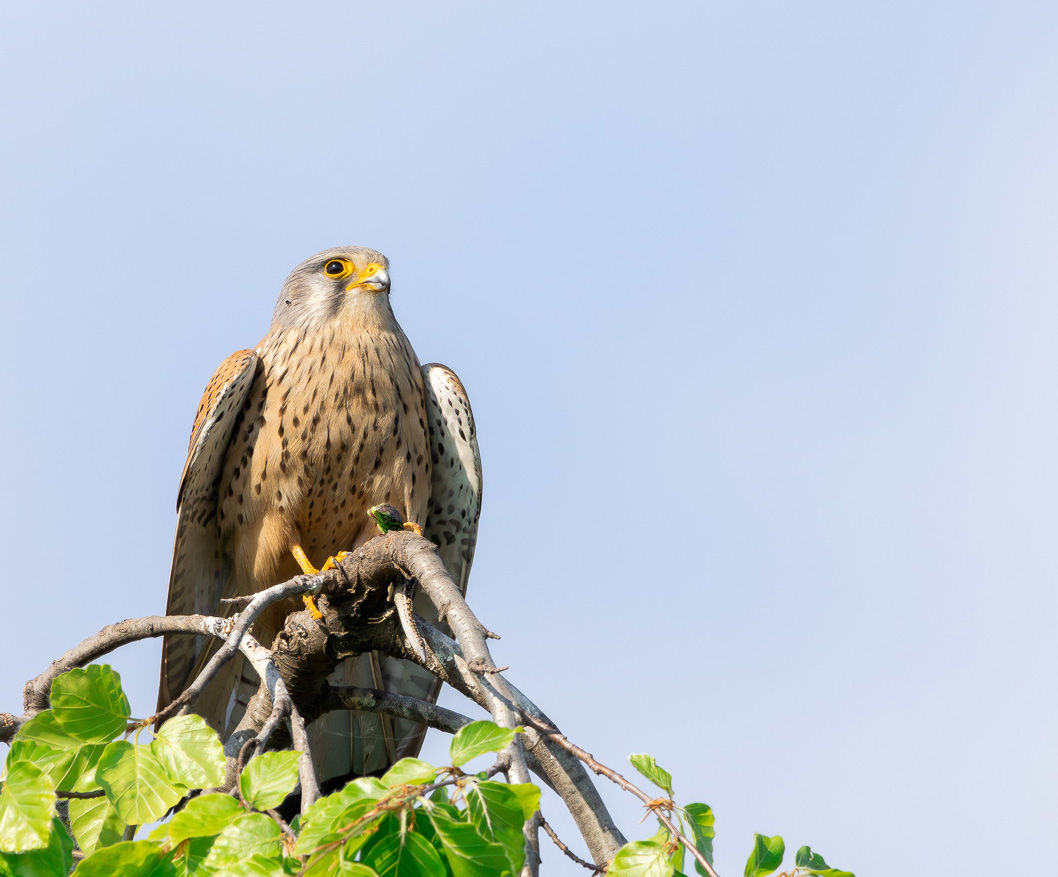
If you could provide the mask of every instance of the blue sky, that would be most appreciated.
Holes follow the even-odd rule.
[[[619,769],[630,752],[649,751],[676,776],[677,801],[707,801],[716,811],[719,873],[740,874],[755,831],[810,845],[858,875],[988,873],[1047,842],[1058,814],[1054,683],[1058,510],[1058,295],[1057,7],[1040,3],[470,4],[187,4],[176,6],[7,4],[0,12],[0,259],[5,277],[0,502],[11,617],[0,643],[0,709],[18,709],[22,684],[66,648],[110,621],[163,610],[180,473],[198,397],[218,363],[263,336],[283,277],[306,256],[339,243],[377,247],[392,260],[393,307],[422,360],[443,360],[461,375],[474,403],[484,461],[485,499],[470,605],[502,637],[493,655],[576,742]],[[158,645],[148,643],[114,657],[138,713],[154,705]],[[636,802],[604,789],[628,836],[647,836]],[[545,845],[547,874],[580,873]],[[574,830],[548,801],[544,813],[575,847]],[[444,740],[432,740],[425,755],[442,759]]]

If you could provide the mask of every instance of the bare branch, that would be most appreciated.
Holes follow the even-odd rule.
[[[296,841],[296,836],[288,823],[283,818],[281,814],[276,809],[270,809],[265,811],[279,826],[282,832],[292,841]]]
[[[418,631],[413,617],[410,582],[396,585],[393,594],[393,601],[405,636],[413,650],[424,662],[426,658],[425,647],[421,635]]]
[[[332,709],[344,709],[380,712],[417,722],[452,734],[473,721],[470,717],[419,699],[370,688],[330,686],[325,708]]]
[[[642,800],[665,826],[669,831],[672,837],[684,845],[711,877],[718,877],[712,866],[690,839],[680,832],[679,828],[661,808],[652,806],[658,799],[641,790],[616,771],[600,763],[589,753],[570,741],[554,727],[527,714],[523,714],[526,722],[539,732],[582,761],[596,773],[606,777],[619,786]]]
[[[248,605],[234,617],[226,640],[191,684],[165,708],[157,713],[155,720],[159,725],[175,713],[189,711],[208,684],[225,664],[239,651],[242,638],[259,615],[270,605],[293,596],[320,594],[326,578],[317,574],[298,576],[287,582],[270,587],[255,594]]]
[[[0,742],[9,743],[24,722],[24,717],[16,716],[10,713],[0,713]]]
[[[517,715],[509,707],[512,698],[502,677],[498,675],[486,643],[486,629],[474,615],[448,574],[433,544],[420,536],[404,531],[386,537],[394,564],[406,570],[408,577],[416,580],[438,610],[439,617],[449,624],[471,664],[483,674],[480,687],[485,696],[485,705],[499,726],[513,729],[518,725]],[[509,779],[516,783],[528,783],[530,778],[520,740],[516,736],[505,752],[510,760]],[[526,866],[522,873],[534,877],[538,873],[539,859],[536,820],[531,818],[525,823],[526,845]],[[413,652],[422,664],[425,658],[421,648],[422,640],[417,631],[410,638]],[[355,563],[365,553],[363,548],[354,554],[351,562]],[[348,570],[349,559],[342,564]]]
[[[588,862],[582,859],[570,850],[570,849],[558,836],[550,825],[540,814],[541,826],[558,848],[570,859],[594,873],[602,873],[604,869],[600,866]]]
[[[28,682],[23,690],[26,713],[23,717],[14,717],[7,714],[0,716],[0,741],[8,742],[23,722],[41,710],[48,708],[51,683],[61,673],[88,663],[122,645],[138,640],[172,634],[205,635],[225,639],[226,645],[232,641],[232,635],[224,636],[229,620],[210,616],[149,616],[141,619],[131,619],[106,627],[67,652],[46,671]],[[320,796],[312,765],[307,735],[304,725],[269,652],[250,635],[244,633],[235,647],[246,656],[267,687],[271,697],[280,705],[281,713],[290,713],[294,746],[300,753],[299,770],[303,792],[303,807]],[[201,675],[194,683],[200,683]]]
[[[269,719],[254,738],[257,749],[263,751],[267,738],[261,739],[265,728],[269,728],[268,735],[283,715],[290,715],[294,749],[300,752],[298,765],[302,799],[301,804],[302,812],[321,796],[313,765],[305,724],[269,651],[262,646],[249,634],[244,634],[239,648],[250,662],[262,680],[262,686],[273,705]],[[226,754],[232,755],[226,746]]]
[[[213,636],[223,636],[220,628],[225,620],[207,616],[193,615],[189,616],[149,616],[136,619],[130,619],[109,625],[66,652],[45,671],[25,684],[24,691],[25,719],[49,707],[51,685],[56,677],[73,668],[83,666],[123,645],[143,639],[169,634],[193,634]]]
[[[560,796],[570,811],[596,863],[602,865],[610,861],[626,840],[614,822],[582,763],[573,755],[530,726],[525,734],[527,751],[535,757],[534,769]],[[430,649],[443,666],[446,680],[458,690],[482,706],[488,709],[488,699],[484,690],[488,680],[470,671],[458,644],[436,628],[421,619],[417,619],[418,626]],[[510,694],[509,706],[518,710],[519,716],[533,716],[550,727],[555,726],[538,707],[506,679],[497,676]]]
[[[81,643],[25,687],[26,716],[0,715],[0,741],[13,735],[21,722],[47,706],[52,680],[67,669],[84,664],[130,641],[173,633],[211,636],[226,640],[194,684],[160,717],[192,704],[211,674],[238,650],[247,655],[264,682],[226,749],[233,767],[241,745],[252,739],[250,752],[262,751],[288,713],[302,777],[303,807],[319,794],[309,758],[305,722],[334,707],[372,709],[453,731],[470,719],[424,702],[372,690],[331,689],[322,681],[338,659],[376,649],[423,665],[488,710],[499,724],[512,728],[525,718],[526,733],[502,754],[511,782],[528,782],[527,755],[534,771],[561,795],[571,811],[597,863],[606,864],[625,842],[574,751],[560,742],[558,729],[534,704],[504,678],[490,656],[485,639],[493,635],[478,621],[449,577],[432,544],[409,532],[399,532],[375,539],[343,561],[336,571],[296,578],[255,595],[233,620],[201,616],[145,618],[113,625]],[[270,652],[245,633],[265,607],[296,594],[322,594],[323,625],[308,622],[307,613],[292,613]],[[406,578],[417,581],[455,633],[458,643],[421,619],[413,620],[400,635],[388,588]],[[526,822],[527,873],[534,873],[537,861],[536,819]],[[418,649],[409,628],[421,632],[429,649]]]

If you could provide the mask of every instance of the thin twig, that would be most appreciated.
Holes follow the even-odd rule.
[[[553,741],[529,726],[526,735],[526,751],[533,756],[535,772],[559,794],[573,817],[594,859],[601,865],[609,861],[627,841],[614,822],[582,762]],[[417,623],[431,651],[443,665],[446,680],[460,692],[483,707],[488,707],[481,676],[470,672],[459,645],[450,637],[419,617]],[[532,715],[554,727],[553,723],[530,699],[504,678],[504,683],[513,696],[510,706],[522,714]]]
[[[399,787],[394,791],[378,800],[374,807],[350,823],[338,827],[333,831],[341,836],[338,839],[307,851],[307,855],[311,856],[321,852],[327,852],[340,848],[345,842],[345,834],[360,825],[370,821],[383,812],[392,812],[402,809],[408,802],[419,798],[423,798],[442,787],[455,785],[460,787],[467,781],[467,776],[457,768],[451,768],[449,778],[428,784],[407,784]],[[486,779],[509,769],[509,762],[501,754],[497,761],[485,771]]]
[[[102,789],[84,792],[75,791],[57,790],[55,793],[58,798],[79,799],[88,799],[102,797],[106,794]]]
[[[287,598],[300,595],[318,595],[322,590],[327,574],[299,575],[291,580],[265,589],[255,594],[249,604],[231,620],[232,627],[224,643],[211,658],[192,683],[176,698],[156,714],[155,721],[159,725],[177,712],[190,710],[208,684],[225,664],[239,651],[240,642],[258,616],[271,605]],[[330,579],[336,579],[337,575],[331,574]]]
[[[321,793],[314,772],[305,722],[296,707],[291,705],[291,723],[294,748],[299,750],[302,754],[299,760],[299,772],[302,788],[302,814],[313,803],[320,798]]]
[[[246,638],[241,635],[268,604],[294,594],[336,593],[344,584],[359,594],[393,580],[394,571],[416,580],[437,607],[440,615],[456,632],[458,644],[424,622],[419,629],[430,628],[427,666],[486,708],[501,725],[512,727],[524,713],[541,721],[548,731],[557,730],[542,712],[498,672],[485,644],[487,633],[452,582],[430,543],[407,532],[374,539],[371,552],[357,551],[363,563],[345,561],[340,573],[300,577],[256,595],[233,620],[201,616],[143,619],[111,626],[67,653],[48,670],[26,686],[26,716],[0,715],[0,740],[11,738],[20,723],[47,706],[52,679],[73,666],[80,666],[130,641],[170,633],[205,635],[226,639],[206,670],[211,673],[237,650],[247,653]],[[573,813],[593,855],[600,864],[609,860],[624,842],[578,758],[549,735],[528,723],[525,744],[534,751],[533,769],[558,791]],[[304,805],[317,795],[303,718],[291,703],[291,729],[296,748],[303,754],[298,767],[309,767],[302,779]],[[276,725],[274,717],[282,714],[282,691],[273,683],[260,694],[270,696],[273,703],[261,702],[263,709],[251,732],[266,738]],[[371,648],[419,661],[405,638],[379,632]],[[509,776],[513,782],[528,780],[520,736],[506,754],[510,760]],[[344,598],[331,606],[340,613],[349,602]],[[535,858],[531,843],[527,842],[527,863]],[[283,682],[271,660],[271,675]],[[531,820],[525,828],[535,833],[537,823]]]
[[[282,832],[290,839],[296,841],[297,838],[289,824],[285,821],[280,813],[274,809],[270,809],[265,811],[279,826]]]
[[[604,869],[585,860],[576,855],[566,844],[562,842],[551,826],[541,814],[540,819],[541,826],[558,848],[569,858],[578,864],[588,869],[594,873],[602,873]]]
[[[293,702],[286,685],[272,658],[271,652],[263,647],[250,634],[244,634],[240,647],[264,683],[273,703],[273,715],[276,708],[290,714],[293,748],[301,753],[298,764],[302,795],[302,812],[321,796],[313,765],[310,747],[304,721]]]
[[[419,723],[449,733],[454,733],[474,720],[470,717],[419,699],[371,688],[330,686],[328,697],[334,708],[380,712]]]
[[[637,787],[616,771],[600,763],[588,752],[570,741],[557,729],[539,721],[523,712],[525,722],[572,754],[583,762],[597,774],[606,777],[619,786],[642,800],[646,804],[651,805],[657,799]],[[683,834],[669,816],[658,808],[651,806],[651,810],[669,831],[671,836],[685,846],[711,877],[718,877],[717,873],[705,857],[695,846],[693,842]]]
[[[139,640],[170,634],[189,634],[215,636],[223,636],[221,628],[225,620],[201,615],[186,616],[148,616],[135,619],[130,619],[107,626],[67,651],[46,670],[27,683],[24,688],[24,720],[49,707],[51,685],[55,678],[73,668],[81,667],[122,646]],[[0,722],[0,742],[6,742],[6,727]]]
[[[426,653],[422,637],[416,626],[412,610],[411,590],[409,582],[396,584],[393,591],[393,602],[405,636],[411,648],[422,660],[426,661]]]
[[[479,674],[479,687],[484,692],[489,712],[500,727],[515,728],[518,723],[516,714],[508,705],[513,699],[490,654],[484,633],[487,629],[476,617],[465,601],[458,587],[454,584],[432,544],[421,538],[404,532],[395,538],[405,537],[405,541],[395,547],[395,562],[405,567],[437,609],[439,617],[449,624],[468,661],[468,666]],[[509,778],[515,783],[529,783],[529,773],[520,741],[516,736],[506,750],[510,760]],[[536,821],[531,818],[525,822],[527,874],[535,875],[538,871],[536,829]],[[411,540],[420,540],[418,545]]]

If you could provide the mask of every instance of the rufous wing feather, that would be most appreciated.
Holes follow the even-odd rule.
[[[257,370],[258,357],[253,350],[242,350],[228,357],[213,376],[201,400],[192,432],[187,460],[182,474],[177,504],[178,518],[166,611],[168,615],[215,614],[230,574],[230,559],[226,557],[217,522],[218,482],[234,429]],[[190,676],[198,658],[209,645],[201,637],[187,636],[164,637],[158,708],[163,709],[191,682]]]

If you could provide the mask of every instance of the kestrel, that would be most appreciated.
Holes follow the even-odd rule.
[[[367,248],[343,247],[322,252],[296,266],[282,287],[269,332],[254,349],[233,353],[215,373],[200,401],[178,494],[178,520],[166,613],[222,615],[221,598],[248,595],[313,568],[343,550],[354,550],[379,532],[369,508],[392,504],[410,521],[424,523],[423,534],[435,544],[454,582],[465,591],[475,546],[481,493],[480,458],[469,400],[458,376],[441,364],[420,365],[390,306],[388,260]],[[383,770],[396,759],[418,753],[426,728],[415,723],[364,712],[331,712],[310,725],[310,740],[321,779]],[[435,701],[440,684],[435,676],[405,660],[370,654],[346,661],[338,681]],[[197,709],[225,738],[234,730],[259,682],[238,656],[221,671],[199,700]],[[202,639],[184,636],[164,639],[158,709],[180,694],[204,663],[209,649]],[[294,604],[267,611],[254,626],[255,637],[269,646]],[[437,611],[422,597],[415,610],[433,621]]]

